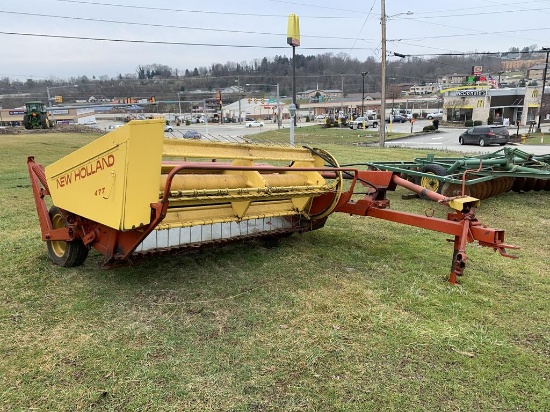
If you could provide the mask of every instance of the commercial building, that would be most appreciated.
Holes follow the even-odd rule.
[[[545,63],[545,59],[518,60],[506,60],[502,62],[502,67],[503,71],[523,70],[531,66]]]
[[[56,123],[65,124],[84,124],[95,123],[96,119],[95,116],[95,112],[93,108],[87,108],[54,108],[48,111],[48,116],[51,120],[55,120]],[[0,126],[18,126],[22,125],[25,110],[24,106],[19,108],[9,109],[0,109]]]
[[[518,123],[525,124],[537,121],[541,104],[542,86],[530,86],[514,88],[492,89],[487,86],[460,86],[442,90],[443,96],[444,121],[455,122],[463,122],[467,120],[478,120],[486,124],[491,116],[494,122],[513,125]]]
[[[527,71],[526,78],[532,80],[542,80],[544,75],[545,64],[540,64],[530,67]],[[549,74],[550,73],[547,73],[547,78]]]

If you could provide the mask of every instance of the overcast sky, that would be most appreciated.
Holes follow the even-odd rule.
[[[12,1],[0,0],[0,42],[2,53],[0,61],[0,76],[15,79],[66,79],[73,76],[114,76],[135,72],[138,65],[158,63],[183,71],[215,63],[244,62],[279,55],[291,56],[291,47],[286,44],[287,19],[290,12],[300,17],[301,45],[295,52],[306,55],[325,53],[345,53],[362,61],[371,55],[380,60],[381,43],[380,0],[345,2],[320,0],[310,1],[254,0],[219,1],[111,0],[86,1],[72,0]],[[521,48],[527,46],[550,47],[550,1],[496,1],[470,0],[452,1],[420,0],[408,1],[386,0],[388,54],[427,55],[478,51],[503,52],[514,46]]]

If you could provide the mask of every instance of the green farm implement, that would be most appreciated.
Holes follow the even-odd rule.
[[[517,192],[538,191],[543,190],[550,191],[550,154],[536,156],[515,148],[504,148],[495,152],[478,156],[458,158],[451,158],[437,157],[431,154],[424,158],[417,158],[412,161],[378,162],[369,162],[365,164],[372,170],[381,170],[399,173],[403,178],[412,181],[428,190],[448,196],[467,195],[480,199],[491,197],[511,190]]]

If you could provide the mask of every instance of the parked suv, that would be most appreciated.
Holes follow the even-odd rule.
[[[433,120],[435,119],[442,120],[443,118],[443,111],[441,110],[436,112],[426,114],[426,118],[429,120]]]
[[[466,144],[477,144],[480,146],[485,146],[491,144],[497,143],[501,145],[504,145],[509,142],[510,138],[509,133],[505,126],[497,125],[489,125],[487,126],[475,126],[468,129],[459,136],[459,143],[463,145]]]

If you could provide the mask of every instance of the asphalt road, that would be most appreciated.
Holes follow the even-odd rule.
[[[460,145],[458,142],[459,135],[467,128],[448,128],[440,127],[439,131],[434,133],[425,133],[414,136],[389,141],[385,142],[388,147],[405,147],[427,149],[455,151],[465,153],[491,153],[496,151],[503,147],[499,145],[491,145],[483,147],[475,145]],[[516,147],[526,152],[538,155],[550,154],[550,132],[544,141],[548,144],[534,145],[508,144],[506,147]],[[511,135],[516,133],[516,128],[509,128]],[[520,134],[527,131],[520,128]]]
[[[175,126],[171,125],[173,132],[165,132],[165,136],[177,138],[182,137],[182,134],[189,130],[196,130],[202,135],[204,139],[220,141],[237,142],[243,142],[245,137],[247,136],[270,130],[276,130],[279,126],[275,123],[266,121],[264,127],[245,127],[244,123],[240,124],[236,123],[225,124],[221,125],[216,123],[200,123],[187,126]],[[288,129],[290,126],[288,120],[282,124],[282,128]]]
[[[499,150],[503,146],[495,145],[483,147],[472,145],[460,145],[457,138],[467,128],[450,128],[440,127],[439,131],[434,133],[421,133],[408,137],[386,141],[386,147],[403,147],[452,151],[466,153],[489,153]],[[279,128],[276,123],[266,121],[264,127],[247,128],[242,124],[225,124],[221,125],[214,123],[205,124],[201,123],[188,126],[173,126],[173,132],[166,132],[165,137],[181,138],[183,133],[189,130],[196,130],[208,139],[219,141],[238,142],[243,142],[246,136]],[[550,154],[550,130],[545,140],[546,145],[507,145],[521,148],[521,150],[537,155]],[[411,133],[411,123],[396,123],[391,125],[391,130],[398,133]],[[413,134],[422,130],[424,126],[431,124],[431,121],[422,119],[412,125]],[[117,123],[104,121],[97,125],[109,132],[109,126]],[[317,122],[303,123],[297,127],[306,127],[320,124]],[[281,127],[288,129],[290,125],[287,119]],[[516,128],[510,126],[509,130],[512,135],[516,133]],[[527,132],[528,128],[520,127],[520,134]],[[388,124],[387,128],[388,132],[390,128]]]

